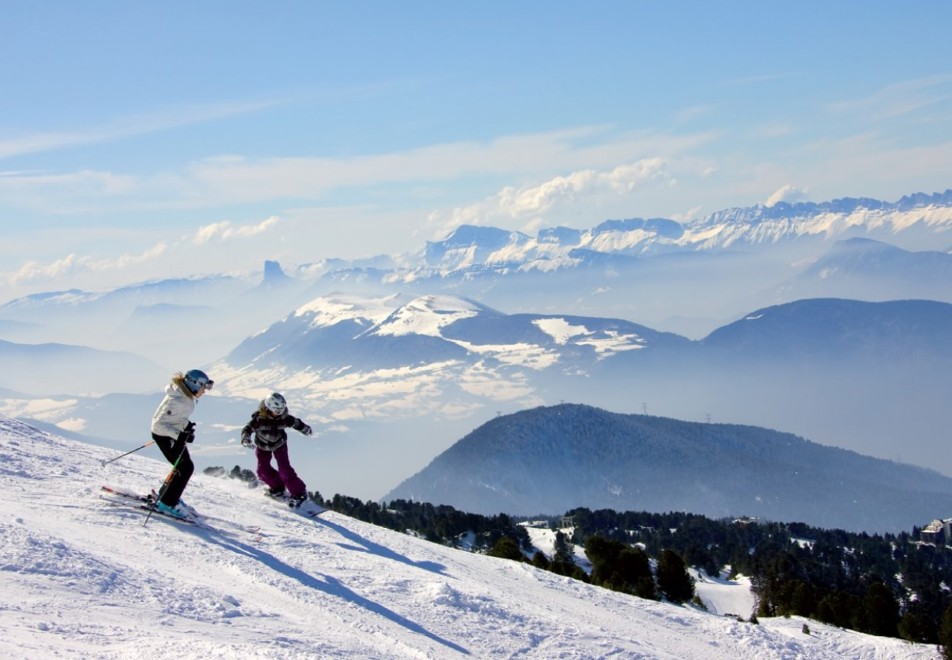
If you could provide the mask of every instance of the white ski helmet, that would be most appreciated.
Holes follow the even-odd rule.
[[[285,398],[279,393],[273,393],[264,400],[264,406],[274,415],[279,416],[285,413],[287,409],[287,404]]]

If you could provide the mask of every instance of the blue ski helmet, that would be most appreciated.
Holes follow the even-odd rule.
[[[203,386],[206,390],[211,390],[214,382],[202,371],[197,369],[193,369],[186,372],[184,376],[184,381],[189,390],[196,395]]]

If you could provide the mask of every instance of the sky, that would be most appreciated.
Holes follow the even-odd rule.
[[[0,566],[4,575],[0,597],[0,635],[5,655],[12,658],[316,658],[650,658],[683,660],[730,657],[739,660],[915,659],[936,658],[936,647],[852,632],[796,617],[759,617],[757,625],[748,621],[753,603],[747,578],[698,582],[696,591],[709,610],[647,600],[599,588],[521,564],[448,547],[327,512],[315,519],[305,518],[238,481],[195,474],[184,496],[203,515],[205,528],[194,528],[156,517],[100,496],[103,482],[141,492],[159,484],[169,465],[153,456],[134,454],[102,466],[116,452],[44,433],[0,415]],[[551,533],[532,532],[540,550],[552,553]]]
[[[144,280],[260,269],[267,258],[291,267],[328,259],[411,253],[467,222],[533,233],[547,226],[590,227],[608,218],[664,217],[685,221],[734,206],[863,197],[893,201],[908,193],[945,191],[952,181],[952,5],[944,0],[898,3],[638,1],[480,3],[329,1],[89,2],[11,0],[0,5],[3,104],[0,113],[0,303],[26,294],[68,289],[105,290]]]

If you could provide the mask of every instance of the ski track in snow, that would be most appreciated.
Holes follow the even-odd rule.
[[[0,416],[0,576],[0,644],[9,658],[659,658],[807,659],[844,658],[936,658],[936,648],[844,631],[809,620],[810,636],[802,632],[803,619],[761,619],[760,626],[692,608],[648,601],[598,588],[517,563],[456,550],[328,512],[313,520],[300,516],[237,481],[195,474],[184,496],[192,506],[211,517],[212,531],[154,517],[145,525],[145,513],[101,498],[101,483],[141,493],[160,484],[169,468],[156,452],[134,454],[102,467],[116,452],[43,433]]]

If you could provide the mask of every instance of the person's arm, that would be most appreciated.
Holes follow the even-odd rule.
[[[291,427],[307,436],[312,435],[312,430],[310,426],[306,424],[303,420],[295,417],[291,417],[293,420]]]
[[[250,447],[253,445],[252,438],[256,421],[256,417],[252,415],[252,418],[243,428],[241,432],[241,444],[246,447]]]

